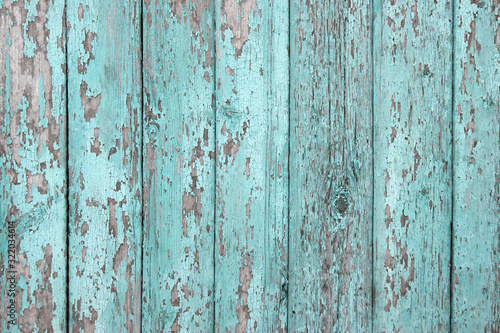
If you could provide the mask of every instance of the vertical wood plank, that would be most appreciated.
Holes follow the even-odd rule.
[[[137,1],[92,1],[68,0],[67,8],[68,32],[69,152],[70,202],[69,287],[70,326],[72,332],[100,332],[104,331],[125,332],[136,332],[140,330],[141,307],[141,249],[142,225],[141,156],[142,125],[141,116],[141,57],[140,28],[141,6]]]
[[[51,332],[64,330],[66,325],[66,196],[66,101],[64,1],[7,1],[0,2],[0,212],[0,332]],[[9,317],[11,300],[15,307],[15,318]],[[10,319],[14,321],[13,325],[9,324]],[[9,255],[15,253],[15,258]]]
[[[454,172],[453,176],[454,194],[452,301],[452,331],[457,332],[500,332],[500,1],[456,1],[455,5],[454,92]]]
[[[376,0],[374,8],[374,60],[375,68],[374,115],[374,249],[375,253],[374,272],[374,331],[400,331],[423,332],[449,331],[450,311],[450,289],[449,280],[452,190],[451,186],[452,62],[452,3],[444,1],[427,2],[412,0],[398,1]]]
[[[272,332],[286,330],[286,298],[288,156],[288,1],[263,2],[227,0],[216,2],[216,98],[217,116],[216,127],[216,211],[215,288],[215,331],[220,332]]]
[[[209,332],[213,331],[214,310],[213,301],[214,265],[215,146],[214,79],[214,2],[207,0],[200,1],[144,2],[144,119],[145,129],[144,162],[144,188],[145,221],[144,255],[143,332]]]
[[[348,1],[311,1],[294,0],[291,6],[291,62],[290,205],[290,250],[289,331],[294,332],[320,332],[371,331],[372,223],[372,92],[371,35],[371,2],[366,0]]]

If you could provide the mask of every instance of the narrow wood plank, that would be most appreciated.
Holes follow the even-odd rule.
[[[214,2],[207,0],[200,1],[144,2],[144,121],[145,131],[144,160],[144,185],[145,227],[144,252],[143,332],[212,332],[214,317],[213,297],[214,269],[215,142],[214,79]]]
[[[452,332],[500,332],[500,1],[487,1],[456,1],[454,22],[455,32],[454,62],[455,66],[454,85],[454,156],[453,171],[454,197],[453,225]]]
[[[69,212],[70,216],[69,283],[70,328],[71,332],[136,332],[140,330],[141,306],[141,247],[142,227],[141,216],[142,202],[141,135],[142,131],[141,110],[141,55],[140,32],[141,5],[135,1],[92,1],[68,0],[67,9],[68,30],[69,154]]]
[[[287,243],[288,141],[288,1],[265,2],[228,0],[216,2],[216,76],[217,80],[216,99],[217,114],[216,131],[216,186],[215,331],[220,332],[273,332],[286,330]]]
[[[324,332],[371,331],[372,221],[372,87],[371,40],[371,4],[369,0],[313,2],[296,0],[291,5],[291,63],[290,204],[290,248],[289,331],[294,332]]]
[[[46,332],[63,331],[66,326],[66,226],[66,101],[64,0],[14,1],[7,0],[0,3],[0,241],[0,332]]]
[[[374,61],[375,67],[374,116],[374,249],[375,253],[374,270],[374,331],[430,332],[449,331],[450,311],[450,288],[449,279],[452,193],[451,180],[452,68],[452,6],[450,2],[405,0],[401,1],[376,0],[374,8]]]

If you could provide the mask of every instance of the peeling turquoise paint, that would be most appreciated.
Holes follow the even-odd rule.
[[[64,40],[64,1],[2,1],[0,8],[1,29],[0,46],[0,89],[4,98],[0,114],[0,218],[4,223],[0,229],[1,240],[0,269],[2,276],[0,287],[0,330],[11,332],[42,331],[63,331],[66,326],[66,225],[67,220],[66,193],[66,136],[65,132],[66,104],[64,92],[66,87],[65,50],[51,41]],[[8,297],[7,271],[9,267],[7,248],[7,224],[10,220],[15,226],[15,298]],[[7,307],[12,298],[16,303],[15,326],[7,322]]]
[[[500,1],[472,1],[362,0],[340,1],[175,0],[159,1],[0,0],[0,220],[0,332],[369,332],[500,331]],[[9,324],[8,222],[15,225],[15,325]]]
[[[168,332],[191,331],[214,332],[214,270],[215,138],[214,87],[215,83],[214,62],[215,33],[214,22],[214,1],[200,1],[144,2],[143,13],[143,56],[144,98],[143,118],[145,129],[143,149],[144,171],[144,208],[143,317],[142,326],[143,332]]]
[[[454,87],[454,132],[453,191],[454,207],[452,275],[451,279],[452,291],[451,323],[453,331],[476,331],[493,332],[500,331],[500,167],[500,3],[496,1],[470,2],[456,1],[454,11],[454,52],[455,56]]]
[[[68,94],[69,212],[69,317],[69,329],[73,332],[102,331],[112,329],[118,332],[138,332],[141,326],[141,310],[142,186],[141,145],[142,139],[141,98],[141,49],[140,28],[141,4],[135,1],[111,2],[92,1],[83,4],[76,0],[68,0],[66,6],[68,32]]]

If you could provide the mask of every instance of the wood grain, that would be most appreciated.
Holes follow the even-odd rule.
[[[455,1],[454,85],[454,160],[453,165],[454,205],[453,218],[452,332],[500,332],[500,93],[500,1]]]
[[[7,1],[0,2],[0,221],[0,332],[55,332],[64,330],[66,326],[66,197],[66,99],[64,1]],[[7,316],[11,299],[15,301],[16,312],[14,326],[7,323],[12,319]],[[15,262],[9,262],[8,250],[10,244],[15,245]],[[15,297],[9,296],[13,289]]]
[[[142,231],[141,212],[142,208],[141,155],[142,126],[141,113],[141,46],[140,31],[141,5],[135,1],[113,2],[68,0],[67,7],[68,32],[69,152],[69,175],[70,179],[69,198],[70,229],[69,252],[69,285],[70,331],[75,332],[138,332],[141,325],[141,245]]]
[[[337,332],[356,331],[365,332],[371,330],[371,266],[372,178],[372,115],[371,4],[365,0],[345,2],[314,2],[296,0],[291,3],[291,74],[290,193],[290,242],[289,331],[294,332]]]
[[[145,127],[144,144],[144,199],[145,211],[143,319],[143,332],[212,332],[214,323],[214,235],[215,169],[214,52],[214,4],[211,0],[198,1],[144,2],[144,123]]]
[[[284,331],[286,327],[287,246],[288,136],[288,1],[267,2],[226,0],[216,2],[216,205],[215,294],[215,332],[269,332]]]
[[[452,193],[451,175],[452,79],[452,7],[450,2],[394,1],[374,1],[374,71],[375,75],[374,108],[374,272],[374,331],[429,332],[450,331],[450,283],[449,279]]]
[[[160,1],[0,0],[0,295],[0,332],[405,332],[500,332],[500,0],[419,1],[415,0],[284,1],[228,0],[178,0]],[[9,323],[9,304],[15,298],[15,325]],[[15,261],[9,261],[9,245],[15,249]]]

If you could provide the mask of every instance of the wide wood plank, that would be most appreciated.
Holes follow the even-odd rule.
[[[450,287],[449,280],[452,192],[451,182],[452,68],[452,7],[449,2],[408,0],[402,1],[377,0],[374,4],[374,71],[375,75],[374,108],[374,240],[374,331],[429,332],[448,331],[450,318]]]
[[[12,1],[7,0],[0,3],[0,227],[0,332],[64,331],[66,325],[66,162],[66,100],[64,0]]]
[[[492,0],[486,1],[456,1],[454,23],[455,30],[454,65],[454,155],[453,170],[454,200],[453,223],[452,332],[500,332],[500,2]]]
[[[67,7],[68,32],[69,154],[69,175],[70,179],[69,198],[70,229],[69,252],[69,285],[70,331],[75,332],[136,332],[140,330],[141,316],[141,252],[142,224],[141,220],[142,196],[141,142],[142,136],[141,105],[141,55],[140,32],[141,6],[137,1],[92,1],[68,0]]]
[[[287,251],[288,155],[288,1],[261,2],[228,0],[216,2],[216,147],[216,217],[215,282],[215,331],[220,332],[273,332],[286,330]]]
[[[371,52],[371,2],[366,0],[313,2],[296,0],[291,5],[291,76],[290,191],[290,242],[289,331],[294,332],[366,332],[371,330],[372,224],[372,75]]]
[[[214,3],[208,0],[198,1],[175,1],[163,2],[145,1],[143,10],[144,48],[144,188],[145,225],[144,252],[143,332],[212,332],[214,321],[214,251],[215,157],[214,62]]]

